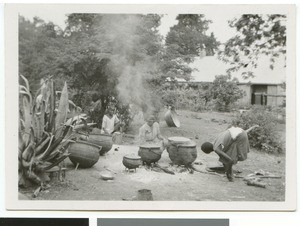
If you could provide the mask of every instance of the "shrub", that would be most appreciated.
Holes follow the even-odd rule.
[[[279,123],[283,124],[285,123],[286,115],[286,108],[284,107],[273,107],[269,110],[273,113],[274,117],[276,117],[276,121]]]
[[[244,96],[244,92],[240,89],[238,87],[237,82],[239,82],[235,79],[232,79],[231,76],[227,75],[218,75],[213,82],[209,89],[206,90],[206,95],[208,99],[216,100],[215,101],[216,105],[216,109],[219,111],[230,111],[232,106],[236,101]]]
[[[93,101],[95,102],[98,100],[93,100],[93,99],[95,95],[98,97],[95,99],[100,99],[99,95],[97,95],[97,93],[92,91],[83,91],[85,90],[79,91],[72,89],[70,91],[70,96],[76,105],[80,107],[83,111],[83,112],[87,113],[89,117],[89,121],[96,123],[96,127],[101,128],[102,120],[105,111],[106,110],[101,108],[101,104],[100,103],[100,107],[93,109]]]
[[[240,127],[244,129],[247,129],[254,125],[259,125],[259,127],[255,129],[248,134],[250,145],[255,148],[262,151],[270,153],[280,153],[284,152],[284,144],[280,139],[278,134],[276,131],[276,118],[273,113],[266,108],[261,106],[255,106],[250,110],[239,115],[233,120],[232,124]]]
[[[175,108],[180,109],[195,111],[202,111],[207,109],[207,106],[203,97],[202,91],[201,89],[197,89],[186,87],[178,87],[174,89],[169,89],[163,90],[162,99],[164,104],[167,105],[175,106]]]

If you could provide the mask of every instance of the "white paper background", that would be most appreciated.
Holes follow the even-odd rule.
[[[0,173],[0,217],[90,217],[90,226],[96,226],[96,218],[107,217],[116,217],[120,218],[124,217],[133,218],[141,218],[145,217],[158,218],[229,218],[231,226],[251,226],[255,225],[274,226],[285,225],[294,226],[299,224],[300,216],[299,210],[295,212],[162,212],[113,212],[83,212],[61,211],[6,211],[4,202],[5,198],[4,187],[5,183],[4,176],[4,168],[5,164],[4,157],[4,107],[4,65],[3,22],[3,5],[0,5],[0,88],[0,157],[0,164],[1,168]],[[165,1],[161,0],[143,1],[132,1],[129,0],[125,1],[84,1],[85,4],[90,3],[129,3],[133,4],[138,3],[159,4],[157,3],[180,4],[194,4],[205,3],[210,4],[219,3],[224,5],[225,1],[213,1],[179,0]],[[259,4],[263,3],[268,4],[282,3],[280,4],[296,3],[299,8],[300,1],[279,1],[273,0],[271,1],[254,0],[250,1],[226,1],[226,3],[239,4],[243,3]],[[51,3],[83,3],[80,1],[51,1]],[[299,11],[297,14],[297,37],[299,37]],[[300,82],[297,80],[297,97],[299,94]],[[299,102],[297,99],[297,113],[299,110]],[[40,3],[37,1],[30,1],[30,3]],[[297,131],[299,131],[299,124],[297,121]],[[19,3],[27,2],[29,1],[16,1]],[[299,44],[297,47],[297,53],[299,53]],[[297,157],[297,161],[299,164],[299,154]],[[299,61],[297,58],[297,66],[299,66]],[[299,179],[299,168],[298,171],[298,181]],[[9,1],[9,3],[13,3],[15,1]],[[299,195],[297,195],[298,199],[299,204]],[[300,138],[298,134],[297,138]],[[299,186],[297,190],[299,192]]]

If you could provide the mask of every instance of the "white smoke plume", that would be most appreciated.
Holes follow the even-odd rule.
[[[119,99],[124,103],[128,104],[133,103],[149,111],[154,108],[150,95],[150,91],[147,82],[153,75],[153,73],[156,69],[156,65],[155,61],[147,52],[145,40],[147,40],[146,34],[141,33],[145,20],[144,22],[141,15],[103,15],[99,24],[98,34],[99,32],[99,43],[103,45],[101,56],[105,57],[106,55],[110,56],[111,62],[111,66],[115,72],[119,75],[117,88],[119,95]]]

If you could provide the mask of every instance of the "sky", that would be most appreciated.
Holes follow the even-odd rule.
[[[284,57],[280,57],[275,61],[273,70],[270,69],[270,59],[266,56],[261,56],[258,61],[258,68],[249,68],[243,71],[252,71],[255,77],[247,79],[244,79],[241,75],[243,70],[232,73],[232,77],[238,78],[239,82],[246,83],[250,81],[254,84],[280,84],[286,80],[286,68],[284,67],[285,63]],[[212,82],[216,75],[224,75],[227,69],[230,68],[230,65],[218,60],[216,56],[209,56],[201,58],[200,60],[195,60],[191,65],[192,68],[198,68],[192,72],[192,80],[197,82],[201,81],[208,82]]]

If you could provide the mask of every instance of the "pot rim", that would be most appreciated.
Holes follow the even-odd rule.
[[[96,147],[99,149],[99,152],[102,148],[102,146],[97,145],[93,143],[88,142],[80,140],[76,141],[76,142],[71,144],[71,145],[74,144],[79,143],[80,144],[84,144]]]
[[[196,147],[196,144],[192,143],[188,144],[178,144],[178,147]]]
[[[191,140],[191,139],[184,137],[176,136],[172,136],[174,137],[168,137],[168,141],[172,143],[177,143],[177,144],[190,142]],[[177,141],[175,140],[178,139]]]
[[[141,157],[139,156],[133,156],[129,154],[124,156],[123,155],[123,159],[137,160],[141,160]]]
[[[139,145],[140,148],[151,149],[159,149],[162,147],[158,145],[150,145],[144,144],[146,145]]]
[[[198,145],[193,141],[191,141],[187,143],[172,144],[170,145],[173,145],[179,147],[195,147]]]

